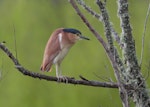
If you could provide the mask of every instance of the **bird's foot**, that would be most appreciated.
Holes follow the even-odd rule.
[[[57,77],[58,81],[57,79],[58,82],[63,82],[68,83],[68,78],[65,76],[59,76]]]

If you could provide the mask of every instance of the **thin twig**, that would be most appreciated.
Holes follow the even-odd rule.
[[[58,81],[57,77],[55,77],[44,75],[39,73],[33,72],[24,68],[14,56],[9,50],[3,43],[0,43],[0,49],[3,50],[12,61],[14,64],[16,68],[17,70],[18,68],[18,71],[27,76],[29,76],[33,78],[37,78],[41,80],[41,79],[49,81],[53,81],[57,82]],[[107,82],[102,82],[90,80],[86,79],[85,81],[85,77],[82,77],[82,80],[77,80],[74,78],[67,77],[68,80],[67,83],[76,85],[76,84],[79,85],[84,85],[88,86],[101,87],[114,88],[118,88],[118,84],[117,83]],[[133,89],[131,86],[127,85],[124,86],[128,89]],[[59,81],[62,83],[66,83],[65,81]]]
[[[146,31],[147,27],[148,20],[150,12],[150,4],[149,2],[149,6],[147,12],[147,13],[144,24],[144,30],[142,36],[142,43],[141,56],[139,65],[141,68],[143,58],[144,50],[145,36]]]
[[[15,47],[16,59],[18,57],[17,52],[17,45],[16,38],[16,34],[15,25],[13,23],[14,33],[14,43]]]
[[[94,11],[88,6],[86,4],[84,1],[85,0],[77,0],[77,3],[80,5],[90,14],[100,21],[103,22],[103,18],[101,14],[99,14]],[[123,46],[120,41],[120,38],[118,34],[113,27],[111,23],[111,29],[112,35],[115,41],[116,41],[122,49]],[[104,1],[104,5],[106,5],[106,0]]]
[[[88,81],[90,81],[81,75],[78,76],[83,80]]]
[[[111,30],[112,36],[117,43],[119,44],[120,48],[123,48],[123,44],[121,42],[120,38],[118,34],[115,30],[111,24]]]
[[[98,20],[102,21],[102,16],[94,11],[88,6],[87,6],[83,0],[76,0],[78,4],[82,6],[85,10],[93,16],[97,18]]]
[[[111,78],[105,77],[98,75],[95,73],[93,73],[95,77],[96,76],[99,80],[100,79],[104,81],[107,81],[112,82],[112,79]]]

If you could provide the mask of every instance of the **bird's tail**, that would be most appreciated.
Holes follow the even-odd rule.
[[[40,70],[44,72],[44,71],[51,72],[52,68],[52,63],[47,63],[49,64],[42,64]]]

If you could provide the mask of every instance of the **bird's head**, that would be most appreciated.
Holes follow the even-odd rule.
[[[87,40],[91,40],[90,39],[82,35],[80,31],[76,29],[68,28],[64,28],[63,31],[70,34],[70,37],[71,35],[74,39],[79,40],[83,39]]]

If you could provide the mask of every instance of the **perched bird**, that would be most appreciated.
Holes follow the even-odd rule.
[[[51,70],[53,63],[56,67],[56,76],[60,82],[61,79],[66,79],[66,77],[62,76],[60,66],[62,61],[67,54],[70,48],[79,40],[86,39],[84,40],[88,40],[90,39],[84,36],[82,36],[81,32],[78,30],[70,28],[59,28],[55,30],[51,35],[49,39],[45,48],[43,59],[43,61],[41,67],[41,71],[51,71]]]

